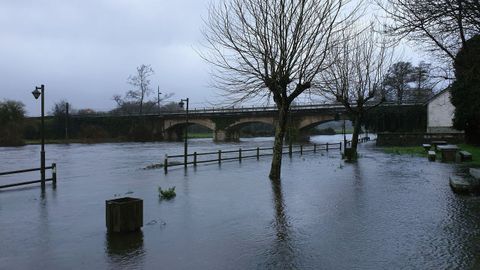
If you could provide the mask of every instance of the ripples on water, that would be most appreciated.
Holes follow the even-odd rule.
[[[181,168],[170,170],[167,176],[160,170],[142,170],[146,165],[161,162],[164,154],[182,154],[183,143],[123,143],[91,145],[47,145],[47,163],[58,162],[59,180],[57,191],[48,187],[44,195],[37,186],[0,192],[0,240],[5,244],[0,246],[0,268],[17,269],[231,269],[468,269],[473,267],[480,251],[480,198],[453,195],[448,185],[448,175],[458,170],[454,165],[429,162],[424,158],[384,154],[369,144],[362,146],[362,157],[357,164],[343,164],[338,150],[325,153],[285,156],[281,183],[268,180],[269,157],[227,163],[201,166],[185,171]],[[142,232],[120,237],[105,233],[104,200],[127,195],[144,199],[144,227]],[[38,145],[19,148],[1,148],[0,171],[25,168],[38,163]],[[272,146],[273,138],[261,138],[234,144],[215,144],[208,140],[191,140],[190,152]],[[171,202],[159,201],[157,187],[176,186],[177,197]],[[318,136],[313,138],[314,142],[339,142],[342,137]],[[0,178],[1,182],[15,179]]]

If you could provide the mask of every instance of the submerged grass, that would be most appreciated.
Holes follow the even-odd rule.
[[[416,146],[414,147],[386,147],[382,148],[384,152],[392,154],[404,155],[419,156],[426,157],[427,153],[422,146]],[[472,162],[465,162],[465,164],[472,165],[476,167],[480,167],[480,146],[476,146],[467,144],[458,145],[461,150],[466,151],[472,154]],[[437,150],[437,154],[439,153]]]
[[[416,147],[385,147],[383,148],[384,152],[392,154],[404,155],[419,156],[426,157],[427,155],[427,153],[423,147],[419,146],[418,147],[414,146]]]

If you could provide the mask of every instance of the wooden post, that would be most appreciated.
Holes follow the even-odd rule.
[[[260,157],[260,149],[258,146],[256,152],[258,153],[256,155],[258,161]]]
[[[168,154],[165,154],[164,165],[164,173],[167,174],[168,172]]]
[[[329,149],[329,143],[327,141],[326,146],[326,150],[328,153]]]
[[[289,147],[289,156],[292,157],[292,143],[290,140]]]
[[[106,227],[109,232],[123,233],[140,230],[143,225],[143,200],[134,198],[124,197],[126,198],[122,198],[111,200],[106,200]]]
[[[242,150],[240,147],[239,152],[239,162],[243,161],[242,160]]]
[[[317,149],[317,147],[315,143],[314,145],[314,153],[316,153]]]
[[[342,150],[342,142],[340,142],[339,145],[340,153]]]
[[[55,189],[57,182],[57,178],[56,163],[53,163],[52,166],[52,180],[53,186]]]
[[[221,160],[222,152],[221,150],[218,150],[218,164],[221,164]]]
[[[194,167],[198,166],[197,165],[197,152],[194,152],[194,162],[193,160],[194,164]]]
[[[303,155],[303,145],[300,145],[300,154]]]

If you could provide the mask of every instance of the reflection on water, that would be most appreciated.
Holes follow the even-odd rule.
[[[0,242],[9,244],[0,245],[0,269],[155,269],[160,266],[167,269],[476,269],[480,267],[480,197],[454,195],[448,185],[448,175],[459,172],[455,164],[431,163],[425,158],[386,154],[369,144],[361,145],[362,156],[357,163],[345,164],[341,159],[340,151],[295,154],[291,157],[285,156],[281,182],[269,182],[268,175],[271,161],[268,157],[224,164],[173,170],[166,175],[161,170],[142,170],[146,165],[161,162],[165,154],[183,153],[183,143],[125,143],[90,145],[48,145],[48,163],[58,162],[59,170],[58,190],[54,191],[48,184],[44,194],[38,186],[0,191]],[[106,199],[127,194],[144,199],[144,220],[151,221],[141,232],[124,235],[105,235],[104,204]],[[38,163],[37,145],[16,149],[0,150],[0,171],[24,168],[25,164]],[[266,138],[231,144],[214,144],[209,140],[192,140],[189,145],[192,152],[271,146],[273,140]],[[158,186],[176,187],[177,197],[169,202],[158,202]],[[341,136],[313,136],[312,142],[340,142]],[[39,177],[27,174],[27,179]]]
[[[291,226],[289,223],[289,219],[286,212],[282,189],[282,185],[281,181],[271,180],[273,203],[275,216],[272,224],[275,232],[275,237],[270,249],[267,251],[266,268],[271,269],[296,269],[295,258],[295,253],[291,233]]]
[[[126,233],[106,233],[106,239],[105,243],[106,249],[106,253],[108,257],[108,261],[111,269],[128,269],[134,266],[136,268],[141,268],[143,260],[145,255],[144,244],[144,237],[143,232],[140,230],[136,232]]]

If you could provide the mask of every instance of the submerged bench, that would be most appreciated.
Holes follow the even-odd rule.
[[[461,161],[463,162],[466,161],[472,161],[472,154],[466,151],[460,151],[459,153]]]
[[[475,179],[478,180],[480,180],[480,169],[470,168],[469,170],[469,174]]]
[[[428,151],[428,160],[431,161],[435,161],[436,159],[436,152],[434,151]]]

